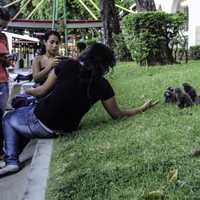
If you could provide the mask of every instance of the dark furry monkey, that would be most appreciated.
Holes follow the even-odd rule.
[[[188,107],[193,105],[193,102],[190,96],[180,88],[175,88],[175,93],[177,102],[176,103],[179,108],[181,108]]]
[[[198,97],[196,90],[189,84],[187,83],[183,83],[182,85],[184,89],[184,90],[191,98],[193,102],[197,102],[196,101]]]

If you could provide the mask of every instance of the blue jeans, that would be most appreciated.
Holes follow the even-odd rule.
[[[23,107],[11,112],[7,113],[3,119],[3,127],[4,141],[5,161],[7,165],[9,164],[13,164],[18,165],[19,163],[18,157],[21,151],[20,146],[23,138],[29,139],[34,138],[51,138],[55,137],[55,134],[51,132],[46,130],[41,124],[41,123],[37,118],[34,113],[34,106],[26,106],[28,107]]]
[[[4,113],[4,112],[6,108],[9,95],[9,88],[8,83],[0,83],[0,112]]]
[[[9,87],[7,82],[4,83],[0,83],[0,154],[2,154],[3,144],[3,140],[2,125],[2,121],[1,123],[3,115],[6,108],[9,95]]]

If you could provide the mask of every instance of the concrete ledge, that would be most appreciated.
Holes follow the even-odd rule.
[[[25,192],[22,199],[25,200],[45,200],[45,195],[49,170],[49,166],[51,158],[53,142],[53,139],[41,139],[37,142],[31,165],[31,166],[29,174],[27,178],[27,182]]]
[[[21,155],[20,155],[19,159],[23,167],[18,173],[0,178],[0,200],[22,200],[22,198],[26,189],[27,180],[30,170],[32,158],[35,151],[35,148],[38,141],[37,139],[34,139],[27,145]],[[4,161],[3,163],[2,161],[1,164],[5,165]]]

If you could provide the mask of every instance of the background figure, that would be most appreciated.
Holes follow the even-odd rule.
[[[60,61],[59,57],[56,58],[56,56],[59,56],[59,50],[61,39],[60,34],[56,31],[53,30],[46,32],[44,36],[44,42],[43,46],[41,43],[41,46],[40,55],[35,58],[32,65],[33,78],[36,83],[42,84],[47,78],[49,73]]]
[[[79,41],[78,43],[77,41],[77,45],[78,55],[79,56],[82,51],[86,49],[86,43],[84,42]]]
[[[19,60],[19,67],[20,69],[24,68],[24,60],[25,59],[21,58]]]
[[[7,38],[6,38],[5,34],[2,33],[2,30],[7,27],[7,25],[10,20],[10,16],[8,11],[4,8],[0,7],[0,158],[2,155],[2,145],[3,141],[2,134],[2,117],[6,108],[9,94],[8,79],[8,74],[6,68],[7,67],[10,65],[10,62],[8,58],[8,54],[9,54]]]

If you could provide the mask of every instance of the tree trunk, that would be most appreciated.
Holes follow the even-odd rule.
[[[156,8],[154,0],[136,0],[136,9],[139,11],[156,11]]]
[[[130,60],[131,58],[130,52],[126,46],[122,32],[120,26],[119,18],[118,13],[115,6],[115,1],[113,0],[100,0],[100,12],[103,24],[104,41],[106,45],[115,50],[115,53],[117,53],[120,60]]]
[[[120,33],[120,28],[118,15],[115,7],[115,3],[114,0],[100,0],[100,10],[101,16],[103,23],[104,37],[105,43],[107,46],[112,47],[113,43],[113,33],[117,34]]]

